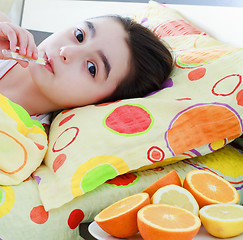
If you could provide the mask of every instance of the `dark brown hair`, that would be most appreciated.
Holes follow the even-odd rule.
[[[171,54],[167,47],[163,44],[159,38],[153,34],[150,30],[130,19],[114,15],[110,16],[107,16],[115,19],[121,23],[128,35],[127,42],[129,48],[131,53],[131,67],[130,71],[126,77],[120,83],[114,92],[108,97],[102,100],[101,102],[109,102],[124,99],[140,97],[143,97],[152,92],[158,90],[162,89],[162,84],[168,77],[172,70],[173,63],[173,59]]]

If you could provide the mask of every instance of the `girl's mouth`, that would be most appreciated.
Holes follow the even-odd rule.
[[[54,74],[53,66],[53,62],[52,59],[47,56],[46,53],[45,53],[43,57],[43,58],[46,62],[46,64],[44,66],[47,70],[53,74]]]

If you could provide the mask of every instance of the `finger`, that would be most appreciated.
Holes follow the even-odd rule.
[[[28,32],[28,40],[27,51],[27,55],[26,53],[27,57],[29,57],[35,59],[39,58],[38,57],[38,51],[35,43],[34,38],[32,34]]]
[[[1,48],[4,49],[9,49],[9,41],[7,40],[1,40]],[[0,52],[0,59],[6,59],[5,54],[4,56],[1,50]]]
[[[17,34],[20,47],[19,52],[20,54],[28,57],[31,58],[37,59],[38,57],[38,53],[36,45],[34,39],[33,35],[28,31],[22,28],[21,28],[18,34]]]
[[[0,30],[0,35],[4,38],[9,41],[9,47],[11,51],[16,51],[17,42],[17,38],[16,33],[11,27],[9,23],[0,23],[1,27],[0,25],[1,32]]]
[[[26,56],[27,50],[28,40],[26,32],[25,32],[21,29],[22,30],[18,33],[17,38],[18,36],[19,48],[19,53],[24,56]]]
[[[28,31],[23,28],[20,27],[14,24],[9,24],[11,28],[15,31],[17,38],[18,43],[17,43],[19,46],[19,53],[22,55],[26,56],[27,51],[28,39]]]

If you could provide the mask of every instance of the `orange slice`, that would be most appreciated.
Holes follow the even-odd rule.
[[[201,224],[199,217],[187,210],[182,208],[170,205],[164,204],[151,204],[144,207],[138,211],[138,225],[139,231],[141,235],[144,240],[154,240],[163,239],[170,240],[174,239],[185,240],[191,240],[198,232],[200,228]]]
[[[157,190],[153,196],[152,195],[151,202],[154,204],[160,203],[165,204],[167,204],[179,207],[186,209],[195,214],[198,216],[199,208],[198,203],[190,192],[184,188],[176,185],[167,185]]]
[[[194,196],[198,203],[200,208],[207,205],[211,204],[224,203],[229,203],[234,204],[238,203],[239,199],[239,194],[232,184],[227,181],[221,177],[211,172],[203,170],[193,170],[188,172],[185,179],[183,186],[185,188]]]
[[[173,184],[175,185],[182,186],[181,181],[176,171],[174,170],[173,170],[167,174],[159,179],[155,182],[149,186],[144,190],[142,191],[148,193],[150,197],[150,199],[153,195],[158,189],[167,185]]]
[[[150,199],[148,193],[138,193],[125,198],[120,200],[109,206],[102,211],[97,215],[96,215],[94,219],[101,228],[106,232],[115,237],[122,238],[126,238],[132,236],[138,232],[137,219],[137,212],[143,207],[150,204]]]
[[[238,235],[242,233],[243,233],[243,206],[236,204],[212,204],[201,208],[200,213],[200,218],[202,223],[207,231],[212,235],[219,238],[230,238]],[[242,238],[243,240],[243,234],[242,236],[241,240]]]

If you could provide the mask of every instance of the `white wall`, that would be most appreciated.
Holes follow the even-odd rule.
[[[112,13],[117,13],[123,15],[128,15],[142,9],[146,3],[117,2],[87,1],[80,1],[34,0],[25,0],[25,5],[22,24],[25,28],[35,30],[52,32],[68,26],[83,19],[94,16]],[[184,15],[188,20],[219,40],[232,44],[236,46],[243,47],[243,8],[210,6],[188,5],[168,5],[168,6],[176,9]]]
[[[14,23],[19,24],[20,24],[21,19],[21,15],[22,11],[23,0],[0,0],[0,11],[4,13],[9,16]]]

